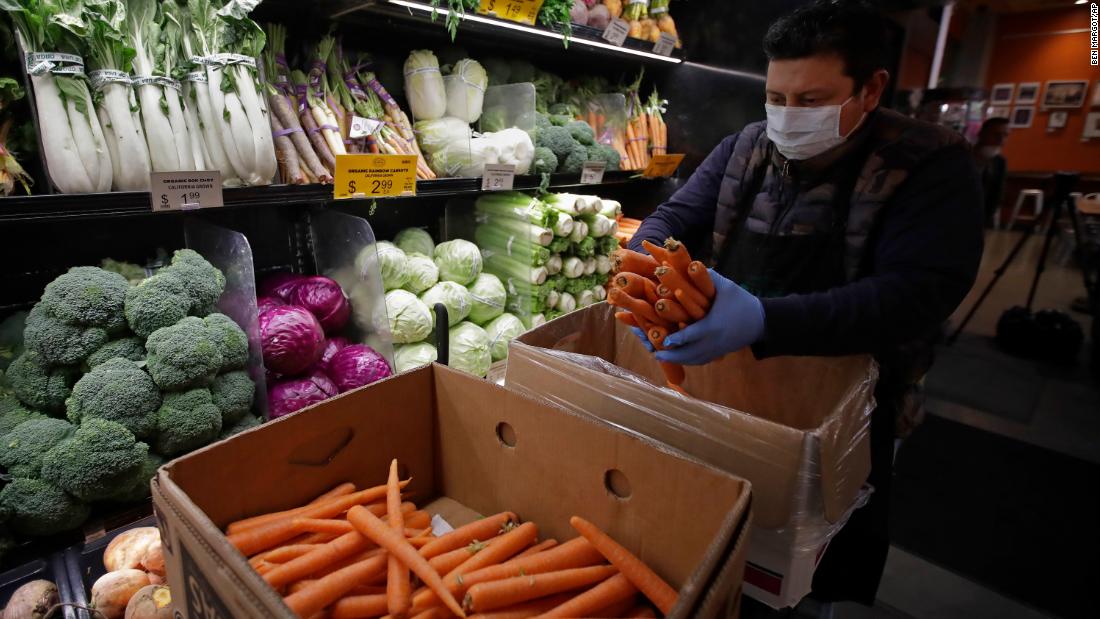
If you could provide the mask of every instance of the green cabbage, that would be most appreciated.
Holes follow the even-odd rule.
[[[470,322],[462,322],[450,329],[449,334],[449,365],[454,369],[482,377],[486,377],[492,362],[489,338],[484,329]]]
[[[407,267],[408,278],[403,288],[415,294],[420,294],[435,285],[439,279],[439,270],[431,258],[421,253],[408,253],[407,258]]]
[[[490,349],[493,361],[498,361],[507,358],[509,341],[527,331],[521,320],[514,315],[505,312],[484,326],[485,330],[490,340]]]
[[[482,271],[482,258],[479,248],[474,244],[465,240],[459,239],[441,243],[436,246],[433,255],[434,260],[439,270],[440,280],[455,282],[464,286],[468,285],[473,282]]]
[[[396,235],[393,242],[399,248],[408,254],[417,253],[423,254],[427,256],[431,256],[434,250],[435,244],[433,239],[427,231],[421,228],[411,227],[402,230]]]
[[[472,302],[468,289],[454,282],[443,281],[438,283],[421,295],[420,300],[434,313],[434,308],[437,303],[442,303],[447,309],[449,326],[453,326],[466,318],[469,314]]]
[[[416,342],[422,340],[431,334],[434,322],[433,313],[427,305],[410,292],[398,289],[387,292],[385,298],[390,330],[394,343],[402,344]]]
[[[404,284],[408,277],[407,268],[407,256],[403,251],[392,243],[385,241],[379,241],[373,245],[365,247],[356,260],[356,266],[360,274],[367,275],[376,265],[380,272],[384,289],[389,290],[399,288]]]
[[[482,272],[468,288],[472,302],[469,319],[477,324],[482,325],[503,313],[507,297],[507,293],[503,284],[497,276]]]
[[[397,372],[404,372],[425,365],[429,364],[437,359],[437,350],[435,346],[427,342],[419,342],[401,346],[396,349],[394,355],[394,359]]]

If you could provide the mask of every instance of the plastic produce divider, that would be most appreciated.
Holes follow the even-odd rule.
[[[441,303],[436,303],[433,308],[435,315],[435,334],[437,353],[437,362],[444,365],[449,365],[449,319],[446,306]]]

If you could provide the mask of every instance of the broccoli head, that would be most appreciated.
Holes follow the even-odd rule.
[[[546,147],[541,146],[535,148],[531,171],[532,174],[552,174],[557,170],[558,164],[558,160],[553,151]]]
[[[0,504],[9,514],[8,523],[15,532],[33,536],[44,536],[51,535],[78,527],[86,520],[90,512],[90,508],[54,485],[38,479],[16,478],[6,485],[0,493]]]
[[[135,284],[145,279],[146,275],[145,268],[139,265],[123,261],[118,261],[110,258],[106,258],[101,261],[100,266],[104,270],[119,274],[128,280],[131,284]]]
[[[97,327],[86,327],[69,324],[52,315],[47,309],[45,305],[40,303],[33,308],[28,316],[24,331],[24,340],[27,349],[36,352],[41,360],[48,365],[77,365],[109,340],[109,336],[107,330]]]
[[[253,415],[246,415],[237,422],[231,426],[224,428],[219,436],[219,439],[225,439],[234,435],[252,428],[260,426],[262,422],[261,419]]]
[[[570,132],[574,140],[583,145],[587,146],[595,143],[595,134],[593,129],[586,121],[574,120],[567,124],[566,127]]]
[[[203,319],[206,326],[210,331],[213,338],[218,345],[223,361],[220,369],[224,371],[243,368],[247,365],[249,355],[248,342],[248,337],[233,319],[223,314],[217,313],[211,313]]]
[[[38,418],[46,418],[42,414],[26,408],[17,398],[10,394],[4,393],[0,393],[0,436],[6,434],[22,423],[28,420]]]
[[[147,499],[150,495],[150,480],[156,475],[157,469],[164,464],[165,460],[157,454],[150,452],[146,457],[142,467],[141,472],[136,478],[132,486],[126,488],[121,492],[112,497],[112,500],[126,503],[139,502]]]
[[[126,295],[124,307],[126,320],[131,330],[139,337],[145,338],[158,329],[173,325],[188,315],[192,302],[181,279],[171,272],[165,270],[130,288]]]
[[[187,452],[203,446],[217,439],[222,427],[222,413],[213,402],[211,391],[202,387],[188,391],[166,394],[164,401],[157,413],[157,429],[158,433],[155,445],[156,452],[165,456],[173,456]]]
[[[67,324],[101,328],[115,333],[124,327],[123,304],[129,284],[124,276],[96,267],[83,266],[73,268],[47,285],[39,303],[51,314]]]
[[[145,357],[144,340],[135,336],[131,336],[109,341],[86,358],[85,364],[88,369],[92,369],[110,359],[121,358],[136,362],[144,361]]]
[[[27,420],[0,438],[0,463],[13,477],[40,477],[42,461],[45,452],[72,435],[75,430],[73,426],[64,420],[46,417],[38,417]]]
[[[66,404],[67,418],[78,425],[88,418],[102,418],[122,424],[137,437],[144,438],[152,433],[156,424],[155,413],[161,402],[161,394],[152,378],[133,361],[116,357],[99,364],[77,381]]]
[[[151,334],[146,342],[147,356],[147,368],[156,384],[163,390],[176,391],[209,384],[223,365],[221,346],[215,332],[208,328],[201,318],[187,317],[172,326],[161,328]]]
[[[549,120],[552,125],[559,127],[564,127],[568,124],[573,121],[573,117],[568,115],[560,114],[552,114],[549,116]]]
[[[123,425],[106,419],[91,417],[83,421],[71,438],[62,441],[45,453],[42,463],[41,475],[43,480],[55,485],[83,501],[107,500],[116,495],[120,488],[131,488],[141,474],[148,451],[148,445],[137,441],[133,434]]]
[[[572,110],[570,105],[566,103],[558,102],[553,104],[548,107],[548,113],[552,115],[572,115]]]
[[[166,269],[182,281],[188,296],[191,300],[190,314],[204,316],[215,310],[218,301],[224,289],[226,281],[223,273],[194,250],[184,249],[175,251],[170,266]]]
[[[210,388],[213,404],[217,406],[222,416],[223,425],[227,426],[236,422],[248,413],[252,407],[255,391],[255,384],[245,371],[232,371],[217,376]]]
[[[541,113],[536,113],[535,120],[536,135],[540,132],[553,126],[550,122],[548,115]]]
[[[580,174],[585,162],[588,161],[588,152],[585,146],[578,144],[577,143],[562,162],[559,171],[563,173],[572,174]]]
[[[538,132],[536,138],[536,146],[543,146],[550,149],[560,161],[565,159],[578,143],[573,139],[569,130],[563,127],[554,126],[542,131]]]
[[[605,169],[608,171],[616,171],[620,169],[620,157],[617,151],[610,146],[603,144],[594,144],[586,147],[589,161],[603,161],[607,164]]]
[[[18,399],[31,408],[51,412],[59,412],[64,409],[65,401],[69,396],[73,385],[80,375],[76,368],[64,366],[48,367],[35,352],[27,351],[22,355],[13,360],[6,373],[6,380],[12,392]]]

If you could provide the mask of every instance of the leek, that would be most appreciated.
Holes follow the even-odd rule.
[[[592,292],[594,293],[596,301],[604,301],[607,297],[607,291],[604,285],[598,285],[592,288]]]
[[[565,313],[571,312],[577,309],[578,303],[576,298],[571,294],[567,292],[562,292],[560,295],[560,299],[556,309],[558,309]]]
[[[595,272],[599,274],[606,274],[610,272],[611,268],[611,263],[609,258],[607,255],[599,254],[596,257],[596,267]]]
[[[518,241],[534,243],[544,247],[548,246],[554,237],[551,229],[522,220],[508,217],[490,217],[485,220],[479,228],[491,228],[515,237]]]
[[[561,295],[559,291],[555,290],[551,290],[547,296],[546,305],[548,309],[553,309],[557,308]]]
[[[591,289],[585,289],[577,298],[577,307],[580,308],[586,307],[596,302],[595,295]]]
[[[549,206],[563,213],[573,216],[583,214],[577,208],[576,200],[577,196],[570,194],[563,194],[549,194],[542,198],[543,202]]]
[[[613,224],[613,220],[600,214],[596,213],[592,214],[582,215],[580,219],[587,225],[587,235],[596,238],[604,237],[612,233]]]
[[[560,254],[553,254],[545,265],[550,275],[555,275],[561,272],[563,260]],[[608,260],[609,270],[610,268],[610,263]]]
[[[614,220],[618,218],[622,213],[622,205],[617,201],[613,200],[601,199],[601,206],[597,213]]]
[[[495,275],[503,281],[510,294],[515,281],[516,282],[539,285],[545,282],[549,274],[544,266],[532,266],[528,265],[502,254],[492,254],[485,258],[485,271]]]
[[[594,274],[596,270],[596,260],[594,257],[590,257],[584,260],[584,275],[588,276]]]
[[[574,243],[579,243],[585,239],[588,235],[588,224],[582,220],[578,219],[575,222],[569,238]]]
[[[582,277],[584,270],[584,261],[574,256],[570,256],[564,260],[561,273],[567,278],[572,279]]]
[[[518,262],[531,266],[544,266],[552,256],[547,248],[532,242],[524,240],[499,227],[488,225],[482,225],[477,228],[474,236],[478,245],[486,256],[493,255],[508,257]]]
[[[575,223],[572,217],[565,213],[558,211],[553,211],[554,215],[552,217],[556,220],[552,222],[552,226],[555,236],[562,237],[569,237],[573,230]]]
[[[495,218],[512,218],[527,221],[532,224],[542,227],[548,227],[557,219],[557,212],[552,212],[536,199],[519,192],[494,192],[479,197],[475,203],[475,208],[479,214]]]

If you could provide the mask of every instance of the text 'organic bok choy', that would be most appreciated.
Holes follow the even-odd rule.
[[[191,22],[192,51],[201,55],[191,59],[193,63],[204,65],[207,78],[206,92],[209,102],[209,116],[201,119],[217,129],[215,133],[220,138],[226,157],[240,179],[250,185],[268,184],[275,175],[277,166],[266,104],[260,94],[256,59],[264,47],[265,37],[263,30],[247,16],[259,4],[259,0],[231,0],[219,8],[213,0],[188,0]]]
[[[80,54],[89,29],[79,3],[72,0],[57,0],[47,3],[40,0],[0,0],[0,9],[11,14],[34,94],[40,125],[41,141],[51,181],[63,193],[73,193],[106,191],[110,189],[114,172],[106,140],[96,114],[92,98],[84,79],[84,60]]]

